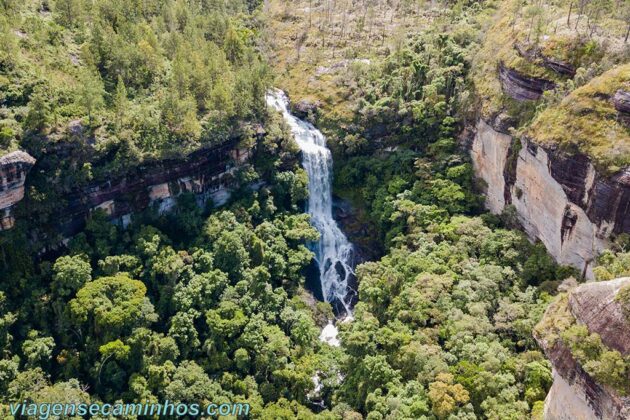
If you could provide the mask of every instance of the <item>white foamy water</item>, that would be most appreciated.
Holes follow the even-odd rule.
[[[353,246],[339,228],[332,214],[332,158],[330,150],[326,146],[326,140],[322,133],[311,124],[292,115],[288,109],[288,100],[284,92],[277,90],[271,90],[266,96],[267,104],[281,113],[289,126],[303,154],[302,164],[309,177],[309,197],[307,211],[311,217],[311,223],[320,233],[320,241],[311,247],[315,254],[315,258],[319,267],[321,288],[324,300],[334,305],[340,305],[347,315],[351,315],[351,300],[353,295],[349,285],[349,280],[354,273],[352,268]],[[330,326],[336,330],[333,324],[329,324],[322,333]]]
[[[332,346],[336,347],[340,347],[340,342],[338,338],[338,329],[333,323],[329,321],[329,322],[323,329],[319,337],[320,341],[324,342]]]

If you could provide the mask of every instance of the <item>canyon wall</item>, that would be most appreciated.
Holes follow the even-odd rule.
[[[517,139],[496,130],[483,120],[479,120],[471,149],[471,155],[476,176],[484,181],[486,190],[486,205],[491,212],[498,214],[508,205],[513,205],[516,210],[519,220],[530,237],[541,240],[558,262],[578,268],[586,278],[592,278],[593,261],[606,246],[612,233],[630,233],[630,171],[626,170],[607,178],[597,172],[588,157],[579,154],[569,155],[553,150],[545,149],[526,139]]]
[[[101,209],[113,220],[126,227],[133,215],[155,204],[159,212],[169,211],[174,205],[177,196],[187,192],[194,193],[201,205],[210,200],[216,205],[222,205],[228,200],[235,182],[234,175],[236,169],[247,162],[250,156],[250,150],[236,148],[234,142],[213,148],[199,150],[184,158],[164,160],[142,165],[123,177],[107,181],[76,192],[69,196],[61,230],[65,236],[70,236],[80,231],[88,214],[96,209]]]
[[[630,418],[630,398],[619,394],[609,386],[599,383],[587,373],[558,335],[557,331],[553,334],[546,333],[547,326],[551,326],[551,330],[559,328],[561,324],[554,319],[563,311],[557,305],[561,305],[558,300],[549,307],[540,324],[536,327],[534,336],[552,363],[554,370],[554,382],[545,402],[544,419],[549,420],[582,420],[601,419],[620,420]],[[567,307],[569,316],[578,324],[585,325],[591,333],[597,333],[606,347],[620,352],[626,358],[630,352],[630,322],[624,313],[628,310],[622,306],[627,304],[616,299],[621,288],[630,285],[630,278],[621,278],[612,281],[586,283],[568,291]]]
[[[16,151],[0,157],[0,231],[12,228],[15,222],[14,213],[14,207],[24,198],[25,192],[25,183],[27,175],[35,163],[35,159],[27,153],[20,151]]]
[[[189,192],[196,194],[200,205],[211,199],[215,205],[222,205],[227,201],[234,185],[234,173],[237,168],[247,163],[250,157],[250,150],[237,148],[236,140],[216,147],[199,150],[183,158],[162,160],[142,164],[123,175],[116,176],[99,183],[94,183],[84,188],[74,190],[65,196],[61,211],[55,218],[57,231],[64,237],[69,237],[80,231],[84,226],[87,216],[96,209],[102,209],[113,221],[125,225],[129,223],[133,214],[155,205],[160,212],[168,211],[175,204],[175,198],[182,193]],[[14,207],[24,196],[24,184],[28,185],[27,176],[28,170],[35,164],[35,160],[24,152],[15,152],[0,158],[0,230],[10,229],[14,223]],[[25,213],[34,217],[26,201]]]

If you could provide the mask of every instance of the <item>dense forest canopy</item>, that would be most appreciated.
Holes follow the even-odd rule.
[[[269,84],[269,70],[256,50],[256,35],[259,30],[257,15],[258,2],[250,1],[107,1],[60,0],[52,1],[4,2],[0,26],[4,43],[1,60],[3,102],[6,110],[2,122],[3,139],[0,147],[5,150],[14,148],[38,135],[46,135],[48,142],[87,130],[99,153],[118,150],[121,158],[134,159],[166,153],[182,153],[203,143],[217,142],[239,127],[238,122],[261,120],[264,108],[262,97]]]
[[[561,281],[581,273],[555,263],[542,245],[526,238],[511,207],[498,217],[485,213],[469,157],[462,151],[457,137],[478,102],[472,76],[476,53],[485,51],[483,37],[500,2],[327,1],[185,0],[33,0],[0,2],[0,154],[22,148],[40,160],[29,182],[25,202],[41,216],[39,220],[21,220],[13,231],[0,233],[0,408],[15,402],[248,402],[252,419],[521,419],[540,415],[552,380],[551,367],[531,335]],[[370,54],[369,62],[348,62],[342,75],[326,77],[320,87],[327,88],[319,121],[325,126],[335,157],[335,192],[354,205],[366,230],[356,244],[373,249],[373,260],[356,267],[359,299],[352,321],[339,324],[341,345],[336,348],[318,340],[321,329],[335,316],[329,303],[316,302],[305,283],[314,256],[309,246],[320,237],[303,208],[309,193],[307,175],[299,164],[299,151],[283,121],[265,106],[265,93],[272,85],[300,81],[317,63],[313,51],[354,61],[353,48]],[[52,226],[67,192],[124,172],[142,162],[186,155],[192,151],[232,139],[252,151],[253,159],[237,171],[231,200],[224,206],[199,206],[193,194],[181,194],[173,211],[164,214],[150,207],[125,228],[111,222],[101,210],[92,212],[83,231],[69,239],[54,235]],[[597,276],[604,280],[630,273],[630,259],[622,240],[602,257]],[[275,40],[297,56],[270,56],[275,46],[268,27],[275,18],[283,25],[310,25],[302,37]],[[535,24],[537,1],[527,1],[522,10]],[[312,15],[293,15],[292,6],[297,4]],[[389,24],[403,28],[390,37]],[[277,71],[278,62],[287,66],[287,75]]]

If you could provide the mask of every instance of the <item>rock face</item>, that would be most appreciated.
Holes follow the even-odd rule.
[[[548,80],[526,76],[515,70],[509,68],[502,64],[499,64],[499,77],[503,91],[507,95],[512,98],[519,101],[526,101],[537,100],[541,98],[544,91],[555,89],[555,84]]]
[[[593,420],[597,418],[587,401],[587,397],[584,388],[575,384],[575,376],[573,376],[574,386],[570,384],[559,374],[556,369],[553,369],[553,384],[545,400],[544,417],[545,420]]]
[[[189,192],[196,194],[200,203],[212,200],[215,205],[225,204],[230,195],[230,188],[234,183],[233,175],[238,166],[246,163],[250,156],[249,150],[235,148],[234,142],[210,149],[204,149],[193,153],[185,158],[159,161],[140,166],[121,178],[108,180],[104,183],[91,185],[68,196],[68,205],[59,220],[60,230],[64,236],[71,236],[81,230],[88,214],[97,209],[103,210],[112,219],[124,224],[128,223],[134,213],[141,211],[154,204],[160,212],[168,211],[175,203],[175,198],[182,193]]]
[[[247,164],[251,150],[237,148],[237,140],[216,147],[199,150],[183,158],[157,161],[145,163],[122,175],[72,191],[64,197],[59,211],[51,217],[55,220],[54,231],[64,237],[70,237],[79,232],[84,227],[87,216],[97,209],[101,209],[114,221],[124,225],[129,223],[133,214],[155,205],[159,212],[168,211],[175,203],[175,198],[186,191],[196,194],[199,203],[203,204],[210,200],[216,205],[223,205],[228,199],[235,183],[234,172],[238,167]],[[14,152],[0,159],[0,230],[10,229],[14,225],[15,219],[13,210],[16,204],[24,198],[26,176],[36,160],[25,152]],[[38,212],[29,206],[29,201],[25,199],[24,204],[27,216],[38,220]]]
[[[319,109],[321,105],[318,101],[314,102],[306,99],[303,99],[295,103],[290,103],[291,112],[296,116],[301,119],[314,123],[318,115]]]
[[[624,355],[630,354],[630,323],[621,304],[615,299],[620,289],[630,283],[630,278],[621,278],[610,281],[584,284],[572,291],[569,297],[569,304],[574,317],[588,327],[589,331],[598,333],[606,346],[619,352]]]
[[[35,159],[26,152],[16,151],[0,157],[0,231],[12,228],[15,221],[13,213],[14,206],[24,198],[24,186],[27,174],[35,163]]]
[[[471,155],[476,175],[487,183],[486,206],[494,213],[500,213],[506,205],[514,205],[520,221],[530,237],[540,239],[559,263],[575,266],[588,278],[592,278],[592,262],[600,251],[606,247],[610,235],[614,233],[630,233],[630,171],[625,170],[609,178],[599,175],[586,155],[568,155],[541,147],[525,139],[517,140],[496,130],[480,119],[471,149]]]
[[[616,110],[617,110],[619,117],[626,125],[626,126],[630,126],[630,92],[618,90],[613,97],[613,102]]]
[[[506,203],[505,196],[505,191],[506,183],[504,175],[504,170],[506,167],[509,151],[512,143],[512,137],[508,135],[497,132],[490,126],[481,119],[477,126],[477,132],[471,150],[471,155],[476,176],[486,182],[486,205],[492,213],[499,214],[504,208]]]
[[[587,374],[560,339],[551,342],[545,337],[535,334],[537,340],[552,363],[554,371],[554,382],[545,402],[545,420],[591,419],[605,419],[618,420],[630,418],[630,398],[621,396],[607,386],[599,384]],[[576,322],[587,326],[589,332],[599,334],[604,344],[608,347],[619,351],[623,356],[627,356],[630,348],[630,322],[625,318],[621,305],[614,299],[622,286],[630,285],[630,278],[620,278],[613,281],[583,284],[569,292],[568,303],[569,309]],[[549,312],[555,309],[552,305],[541,322],[554,315]]]

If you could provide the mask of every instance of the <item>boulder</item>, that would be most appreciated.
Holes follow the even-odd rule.
[[[320,105],[322,104],[318,101],[312,101],[307,99],[303,99],[299,101],[290,104],[290,109],[293,114],[299,118],[314,123],[318,117]]]

